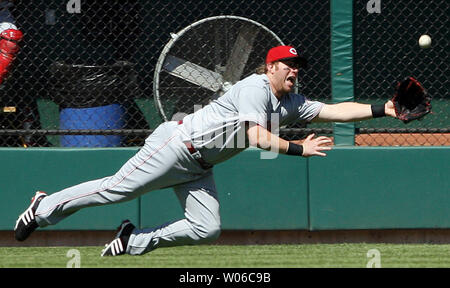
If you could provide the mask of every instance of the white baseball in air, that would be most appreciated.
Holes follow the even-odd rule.
[[[422,48],[427,48],[431,47],[431,45],[432,41],[430,36],[428,35],[421,35],[419,39],[419,46]]]

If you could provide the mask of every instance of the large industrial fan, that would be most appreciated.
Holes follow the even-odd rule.
[[[223,94],[236,82],[255,72],[256,68],[264,63],[266,53],[271,47],[284,44],[279,37],[266,27],[250,19],[234,16],[215,16],[198,21],[188,26],[176,33],[171,33],[171,39],[165,46],[158,60],[155,71],[153,86],[155,103],[164,121],[177,120],[184,115],[191,113]]]

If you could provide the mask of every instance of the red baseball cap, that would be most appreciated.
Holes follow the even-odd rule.
[[[307,59],[300,55],[299,54],[295,48],[291,46],[278,46],[271,48],[268,52],[266,58],[266,64],[276,61],[289,60],[295,60],[299,65],[299,67],[306,68],[307,66]]]

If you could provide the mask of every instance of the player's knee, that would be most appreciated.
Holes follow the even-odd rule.
[[[198,240],[203,243],[206,242],[211,242],[219,238],[221,232],[221,228],[220,223],[216,222],[200,225],[195,225],[194,227],[196,235],[197,234],[199,238]]]
[[[221,233],[221,229],[220,225],[214,225],[210,226],[207,232],[207,237],[205,238],[209,241],[213,241],[219,238],[219,237]]]

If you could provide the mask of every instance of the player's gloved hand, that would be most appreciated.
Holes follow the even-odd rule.
[[[303,157],[318,156],[326,156],[326,155],[323,151],[327,151],[331,150],[331,146],[332,142],[331,138],[323,136],[320,136],[316,138],[314,138],[315,134],[310,134],[304,139],[302,143],[303,147]]]
[[[427,93],[421,83],[412,77],[408,77],[401,81],[398,82],[395,93],[392,99],[392,102],[394,106],[396,117],[401,120],[405,123],[409,123],[411,121],[420,119],[427,114],[431,112],[431,97]]]

